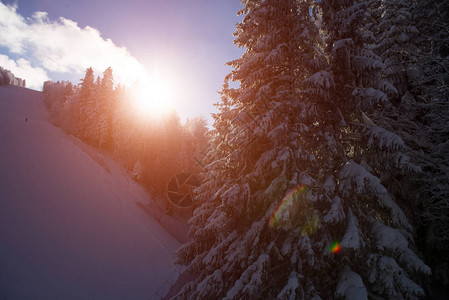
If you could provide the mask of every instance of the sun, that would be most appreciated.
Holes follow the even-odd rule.
[[[147,76],[135,84],[133,88],[133,101],[137,113],[143,117],[153,119],[163,117],[173,110],[173,87],[165,80],[156,74],[151,75],[153,76]]]

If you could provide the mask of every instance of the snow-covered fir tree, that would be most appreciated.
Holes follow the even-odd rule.
[[[219,113],[215,115],[214,136],[211,149],[205,160],[204,182],[197,192],[198,206],[191,220],[190,241],[178,251],[178,262],[186,266],[184,273],[197,276],[173,298],[180,299],[318,299],[416,298],[424,294],[423,290],[414,280],[421,274],[429,274],[430,270],[414,252],[413,228],[383,179],[397,172],[407,173],[416,169],[404,152],[404,143],[399,136],[375,124],[369,117],[398,90],[382,76],[382,59],[374,53],[366,38],[371,34],[362,21],[369,17],[371,5],[369,1],[320,1],[319,10],[312,1],[261,0],[246,0],[240,13],[246,15],[237,27],[235,44],[246,49],[242,57],[229,63],[235,70],[226,78],[239,82],[241,87],[233,89],[225,82]]]
[[[449,233],[447,229],[449,225],[449,174],[448,170],[449,148],[447,141],[449,134],[448,120],[449,110],[448,100],[449,84],[449,7],[447,1],[421,1],[417,2],[405,1],[398,10],[407,13],[395,23],[412,24],[415,29],[411,30],[403,30],[408,47],[403,47],[392,55],[405,66],[405,74],[406,90],[400,94],[400,102],[396,110],[389,108],[384,111],[378,120],[389,124],[391,128],[401,135],[409,148],[412,159],[418,163],[422,170],[420,174],[411,178],[400,178],[403,185],[402,190],[412,192],[415,199],[414,203],[415,211],[421,213],[421,222],[416,222],[419,226],[419,233],[420,247],[433,270],[433,286],[429,288],[429,294],[441,289],[441,284],[445,285],[445,289],[449,292],[449,261],[446,254],[449,250]],[[390,0],[384,2],[398,3],[402,2]]]
[[[86,101],[82,105],[83,114],[84,120],[83,124],[84,128],[81,137],[83,139],[92,145],[96,146],[100,146],[103,141],[104,143],[103,134],[105,132],[106,124],[106,119],[103,113],[103,104],[104,100],[101,89],[101,82],[99,77],[98,77],[90,94]]]
[[[87,68],[85,77],[82,81],[80,91],[78,95],[78,100],[75,104],[79,108],[75,113],[79,110],[78,122],[75,122],[73,133],[91,144],[100,148],[105,147],[112,147],[113,142],[112,137],[113,117],[117,100],[116,94],[114,88],[112,69],[109,66],[103,73],[103,79],[98,76],[96,82],[94,82],[94,76],[92,68]]]
[[[402,95],[409,89],[407,79],[407,71],[411,62],[407,55],[417,51],[417,47],[414,42],[415,38],[420,34],[414,23],[412,9],[414,2],[409,0],[383,0],[374,2],[374,7],[371,8],[370,20],[365,22],[365,27],[370,29],[371,37],[371,44],[374,45],[374,50],[382,59],[383,64],[382,69],[382,76],[392,83],[397,92],[389,95],[390,101],[398,104]]]
[[[413,249],[413,228],[398,205],[410,203],[410,199],[398,199],[394,183],[400,176],[411,175],[420,170],[418,166],[411,163],[409,156],[404,153],[407,149],[404,142],[398,135],[370,119],[369,114],[378,116],[383,106],[390,106],[390,99],[397,99],[399,91],[385,75],[385,66],[381,58],[372,51],[375,47],[370,21],[372,21],[376,2],[368,1],[323,1],[323,21],[334,30],[329,32],[328,41],[330,58],[336,84],[340,88],[336,98],[345,99],[349,109],[345,110],[345,120],[348,125],[344,135],[350,140],[346,151],[353,161],[359,164],[360,170],[377,182],[377,190],[385,194],[385,199],[379,194],[373,199],[365,197],[371,193],[365,193],[360,202],[372,206],[372,200],[378,201],[377,218],[367,217],[371,214],[357,216],[360,221],[364,219],[371,223],[371,233],[376,232],[377,222],[381,221],[386,225],[384,229],[385,241],[394,238],[386,233],[394,228]],[[412,250],[395,245],[391,247],[397,251],[394,255],[378,246],[378,253],[370,253],[369,272],[361,277],[371,286],[370,293],[388,298],[394,297],[405,298],[415,297],[423,294],[423,290],[409,280],[419,273],[429,274],[430,270],[416,256],[414,260],[403,260],[401,252],[408,253]],[[360,174],[353,173],[351,181],[361,182]],[[375,236],[380,244],[380,237],[378,231]],[[365,214],[370,210],[364,212],[361,208],[357,209]],[[391,260],[390,264],[383,264],[387,260]],[[386,17],[384,12],[381,16]]]
[[[85,77],[81,81],[80,86],[79,99],[78,104],[79,102],[79,107],[77,111],[75,111],[76,116],[75,119],[78,122],[75,122],[75,127],[74,134],[80,137],[84,137],[88,127],[89,110],[87,109],[88,105],[89,99],[94,90],[95,86],[94,72],[91,66],[86,71]]]
[[[449,63],[448,54],[449,27],[448,18],[449,8],[446,1],[430,1],[382,0],[376,7],[377,15],[373,15],[368,26],[373,30],[376,43],[374,50],[383,60],[383,77],[391,83],[398,91],[396,95],[389,95],[391,102],[386,102],[370,116],[375,123],[399,135],[403,140],[410,158],[421,170],[412,176],[407,176],[397,173],[383,180],[402,203],[405,210],[412,220],[417,230],[417,243],[426,261],[433,269],[432,285],[427,285],[428,296],[433,297],[443,290],[441,285],[445,285],[445,289],[449,292],[449,262],[446,254],[449,250],[449,217],[449,174],[447,170],[449,154],[448,137],[448,112]]]
[[[435,279],[445,287],[445,294],[449,293],[449,258],[447,254],[449,250],[449,119],[449,3],[445,1],[429,1],[418,1],[416,9],[416,22],[421,31],[420,51],[415,64],[422,67],[422,77],[415,76],[410,84],[420,89],[414,93],[416,101],[412,111],[415,115],[421,128],[418,132],[423,147],[417,151],[421,159],[424,172],[422,178],[424,185],[419,195],[424,199],[423,222],[424,241],[426,256],[434,271]]]
[[[112,120],[114,109],[117,103],[116,94],[114,90],[114,81],[112,68],[108,67],[103,73],[103,79],[102,77],[100,88],[101,98],[100,102],[102,107],[101,108],[100,120],[101,120],[102,129],[99,135],[100,145],[108,147],[112,147],[112,130],[113,120]]]

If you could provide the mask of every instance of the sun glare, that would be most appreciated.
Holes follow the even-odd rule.
[[[135,108],[142,117],[147,117],[152,119],[161,117],[165,115],[173,109],[172,88],[168,83],[168,82],[156,75],[152,75],[138,82],[133,89],[133,95]]]

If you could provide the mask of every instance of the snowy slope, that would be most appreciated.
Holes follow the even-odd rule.
[[[146,214],[136,205],[134,201],[147,201],[149,195],[141,188],[127,177],[121,168],[48,122],[41,93],[18,87],[0,87],[0,299],[153,299],[169,290],[168,281],[176,274],[173,262],[173,255],[179,244],[160,224]]]

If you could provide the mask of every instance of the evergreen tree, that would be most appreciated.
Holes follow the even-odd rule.
[[[374,49],[384,61],[383,76],[397,88],[398,94],[392,106],[389,102],[371,116],[375,122],[400,135],[404,141],[412,160],[419,165],[421,171],[413,176],[390,176],[390,186],[396,190],[396,195],[406,200],[407,213],[413,218],[418,229],[418,245],[433,270],[433,286],[428,289],[429,296],[433,297],[436,290],[442,290],[441,284],[446,284],[446,292],[449,288],[449,262],[446,254],[449,250],[449,233],[446,229],[449,225],[449,185],[448,158],[449,148],[447,144],[448,133],[447,118],[448,113],[447,96],[449,84],[449,46],[448,5],[446,1],[427,1],[383,0],[376,18],[377,27],[376,38],[378,44]]]
[[[121,153],[122,149],[126,144],[124,140],[126,136],[125,132],[127,125],[127,120],[129,116],[129,102],[126,101],[126,90],[119,84],[115,92],[115,104],[113,108],[112,115],[112,124],[111,128],[112,134],[111,134],[113,145],[114,153],[113,155],[116,162]]]
[[[407,73],[408,92],[401,98],[400,113],[392,116],[396,121],[396,127],[404,137],[412,152],[413,157],[421,166],[422,172],[415,182],[409,182],[408,189],[414,191],[416,196],[416,202],[421,209],[422,226],[420,226],[421,248],[434,273],[434,285],[430,290],[431,294],[437,290],[442,290],[441,285],[445,285],[445,292],[449,291],[449,260],[446,254],[449,250],[449,190],[449,145],[447,141],[449,137],[448,117],[449,113],[448,97],[449,85],[449,8],[447,1],[420,1],[410,5],[408,9],[412,14],[412,22],[416,27],[419,33],[412,40],[416,48],[411,50],[404,49],[401,53],[407,63]]]
[[[114,85],[113,72],[111,67],[108,67],[103,73],[103,77],[101,83],[101,100],[100,100],[102,108],[101,109],[101,119],[104,124],[102,129],[101,136],[101,144],[105,144],[105,146],[109,148],[112,147],[112,138],[113,114],[114,108],[117,104],[116,95],[114,91]]]
[[[182,160],[184,170],[188,172],[194,172],[196,173],[200,171],[201,161],[204,157],[208,144],[208,138],[207,134],[208,130],[207,125],[207,121],[201,116],[192,119],[188,119],[184,127],[184,137],[183,141],[184,145],[185,156]]]
[[[307,86],[302,81],[312,74],[320,80],[323,88],[329,88],[328,72],[318,72],[326,63],[321,53],[318,31],[309,12],[310,1],[301,2],[301,7],[296,7],[296,1],[246,1],[241,13],[246,15],[242,23],[237,26],[236,44],[247,49],[241,59],[229,62],[235,69],[227,78],[240,82],[240,89],[231,89],[226,81],[222,93],[223,102],[219,104],[220,113],[215,116],[212,150],[207,154],[206,161],[205,183],[200,187],[198,197],[201,204],[191,220],[191,235],[194,240],[179,251],[179,262],[187,264],[186,273],[198,274],[198,278],[184,287],[178,298],[262,298],[285,297],[288,293],[311,297],[315,292],[311,280],[301,283],[302,271],[298,264],[306,263],[299,260],[300,249],[290,247],[303,236],[307,227],[314,231],[316,219],[313,204],[306,200],[303,183],[312,186],[315,182],[314,178],[313,161],[324,161],[324,157],[312,148],[322,134],[316,125],[317,105],[310,100],[298,101],[299,96],[297,86]],[[304,193],[294,193],[298,204],[292,211],[292,218],[284,218],[287,213],[285,206],[278,221],[273,226],[269,225],[270,218],[288,190],[297,186]],[[320,91],[310,85],[307,93],[321,95]],[[310,240],[305,234],[303,246],[310,249]]]
[[[104,119],[102,119],[101,112],[102,105],[101,104],[101,88],[99,77],[98,77],[94,85],[94,87],[87,100],[84,106],[84,114],[86,117],[85,126],[85,130],[82,137],[88,142],[92,145],[96,146],[100,146],[100,135],[103,130],[104,124]]]
[[[429,269],[413,251],[412,227],[383,180],[398,170],[405,173],[415,168],[404,153],[404,144],[399,136],[376,125],[367,115],[389,100],[388,95],[397,92],[393,85],[382,77],[382,60],[364,40],[369,30],[362,22],[370,15],[371,2],[347,1],[321,1],[320,10],[314,10],[313,1],[242,1],[245,7],[239,12],[246,15],[237,27],[235,44],[246,48],[242,57],[230,63],[235,69],[227,78],[240,82],[240,88],[232,89],[225,81],[219,113],[215,115],[215,130],[211,149],[206,158],[205,181],[196,192],[199,205],[190,221],[190,241],[178,251],[178,262],[186,266],[184,273],[197,275],[195,279],[185,285],[175,298],[184,299],[236,298],[259,299],[293,299],[332,298],[363,299],[368,297],[411,298],[423,295],[423,290],[413,280],[420,273],[429,274]],[[319,29],[326,34],[324,44]]]
[[[114,79],[113,78],[113,72],[111,67],[108,67],[103,73],[103,77],[101,80],[101,86],[105,94],[110,95],[112,94],[113,90]]]
[[[104,71],[102,80],[99,76],[94,84],[93,79],[93,71],[90,67],[86,72],[86,76],[81,84],[80,95],[81,119],[80,126],[84,129],[80,132],[79,136],[93,145],[98,146],[100,149],[105,146],[110,147],[112,146],[112,132],[114,107],[116,104],[116,97],[113,86],[113,80],[112,69],[109,68]]]
[[[410,67],[410,63],[414,63],[408,58],[408,54],[417,52],[417,47],[414,42],[419,34],[419,32],[414,23],[412,9],[413,5],[413,1],[405,0],[383,0],[379,2],[373,2],[376,6],[372,9],[371,22],[364,27],[370,27],[371,39],[370,43],[375,45],[374,51],[381,57],[383,64],[382,69],[383,77],[391,83],[396,89],[395,93],[389,94],[390,101],[394,102],[396,105],[400,103],[400,99],[409,89],[409,83],[407,79],[407,71]]]
[[[87,109],[90,96],[93,92],[95,86],[94,79],[94,73],[92,67],[89,67],[86,71],[85,77],[81,81],[80,85],[79,104],[79,112],[77,112],[78,117],[74,119],[78,119],[78,125],[75,130],[75,134],[81,137],[85,136],[85,133],[87,129],[88,117],[88,113]]]
[[[412,253],[409,246],[413,249],[413,229],[399,205],[405,206],[412,199],[402,199],[397,196],[399,188],[395,188],[396,180],[405,175],[410,176],[421,169],[410,161],[404,141],[395,133],[383,127],[382,116],[385,107],[392,107],[389,99],[395,99],[408,87],[400,84],[403,80],[398,81],[399,91],[385,73],[385,65],[380,57],[371,50],[376,48],[374,34],[371,30],[377,28],[370,23],[377,9],[376,2],[368,1],[322,1],[323,19],[328,28],[332,26],[333,31],[329,32],[329,51],[332,68],[337,86],[344,87],[337,91],[337,99],[345,99],[346,107],[344,115],[348,127],[343,131],[350,142],[346,151],[353,161],[359,164],[364,174],[377,182],[375,190],[383,192],[384,196],[377,194],[376,205],[366,195],[357,201],[357,208],[362,214],[356,216],[361,224],[368,222],[371,233],[376,233],[377,221],[385,224],[383,235],[389,239],[394,238],[387,231],[395,230],[403,240],[408,242],[402,246],[390,244],[396,253],[392,254],[384,249],[372,249],[370,255],[369,270],[366,274],[361,273],[363,281],[368,284],[368,292],[373,295],[378,295],[389,298],[394,297],[405,298],[423,295],[423,290],[410,280],[420,273],[429,274],[431,270],[414,255],[414,259],[404,260],[405,253]],[[373,218],[365,214],[377,206],[377,217]],[[350,177],[356,182],[361,180],[360,174],[353,173]],[[367,195],[374,194],[372,189],[367,186]],[[362,203],[372,207],[368,210],[361,207]],[[375,234],[377,241],[381,244],[381,235]],[[385,11],[381,16],[387,18]],[[407,40],[404,36],[402,42]],[[395,74],[396,78],[401,74]]]

